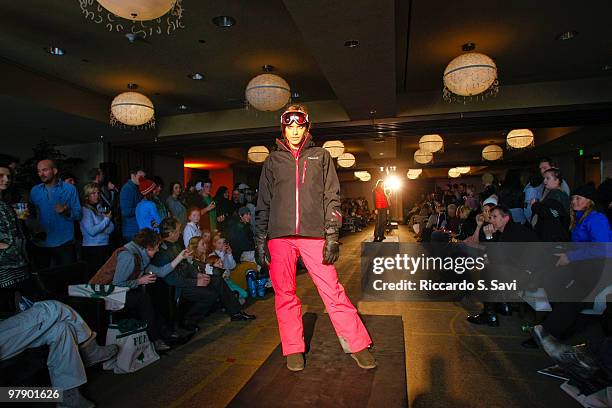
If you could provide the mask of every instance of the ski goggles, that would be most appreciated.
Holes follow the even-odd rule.
[[[307,114],[301,111],[285,111],[281,116],[281,125],[288,126],[295,122],[297,125],[304,125],[309,122],[309,118]]]

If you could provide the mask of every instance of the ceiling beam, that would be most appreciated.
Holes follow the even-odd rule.
[[[395,9],[395,0],[312,0],[308,1],[294,0],[284,0],[285,5],[302,35],[304,42],[317,62],[342,105],[352,120],[395,116],[396,110]],[[346,40],[357,40],[360,44],[354,48],[348,48],[344,46]]]

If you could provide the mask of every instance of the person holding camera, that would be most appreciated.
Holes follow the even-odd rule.
[[[114,225],[112,221],[112,213],[111,209],[108,205],[101,203],[101,193],[98,184],[94,183],[90,183],[83,186],[82,205],[82,218],[80,222],[80,226],[83,238],[81,254],[83,260],[88,264],[87,275],[85,281],[89,280],[105,262],[110,256],[112,252],[109,242],[110,236],[114,229]]]

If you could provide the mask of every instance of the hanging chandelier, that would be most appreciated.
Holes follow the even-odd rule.
[[[265,161],[269,154],[269,149],[265,146],[253,146],[251,147],[250,147],[247,154],[249,162],[250,161],[256,163],[261,163]]]
[[[422,169],[409,169],[407,173],[407,177],[412,180],[417,179],[422,173]]]
[[[489,161],[493,161],[501,159],[503,156],[503,150],[500,146],[496,145],[487,145],[482,151],[482,158],[485,160]]]
[[[521,149],[534,146],[534,136],[533,132],[529,129],[514,129],[509,132],[506,138],[507,147],[515,149]]]
[[[131,91],[122,93],[116,96],[111,103],[110,116],[110,125],[118,127],[149,128],[155,128],[155,113],[154,106],[151,100],[141,93]]]
[[[269,73],[275,68],[270,65],[264,65],[262,68],[265,73],[259,75],[250,80],[245,91],[245,96],[247,103],[247,107],[251,106],[260,111],[278,111],[289,103],[291,99],[291,90],[289,85],[281,76]]]
[[[322,147],[326,149],[330,154],[332,158],[336,158],[343,154],[345,149],[344,145],[341,141],[337,140],[332,140],[334,141],[326,141],[323,145]]]
[[[448,172],[448,176],[452,178],[457,178],[461,176],[461,172],[456,168],[450,168]]]
[[[420,138],[419,143],[419,148],[421,151],[433,153],[439,152],[443,151],[444,147],[443,139],[440,135],[436,134],[431,134],[429,135],[425,135]]]
[[[484,54],[475,52],[467,52],[453,59],[447,66],[444,72],[443,79],[444,86],[443,97],[447,102],[456,101],[461,101],[465,103],[469,98],[478,97],[484,99],[485,96],[497,94],[499,85],[496,64],[490,57]],[[476,48],[474,43],[467,43],[462,46],[462,51],[471,51]]]
[[[433,159],[433,154],[430,152],[423,151],[420,149],[414,153],[414,159],[416,163],[422,164],[426,164],[432,161]]]
[[[182,0],[79,0],[80,7],[85,18],[99,24],[103,24],[108,31],[121,32],[145,38],[152,35],[165,33],[169,35],[177,29],[185,27],[182,20],[183,16]]]
[[[355,163],[355,158],[353,154],[349,153],[344,153],[338,157],[337,161],[339,166],[342,167],[347,168],[352,167]]]
[[[355,172],[354,173],[355,177],[356,177],[362,181],[366,182],[371,180],[371,174],[367,171],[357,171]]]

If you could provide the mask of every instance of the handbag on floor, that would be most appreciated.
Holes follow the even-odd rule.
[[[147,323],[133,319],[124,319],[115,324],[110,324],[108,328],[106,339],[106,345],[115,344],[119,347],[119,352],[114,358],[103,363],[104,370],[113,370],[114,373],[121,374],[135,372],[143,368],[156,361],[160,358],[149,339],[147,332]]]

